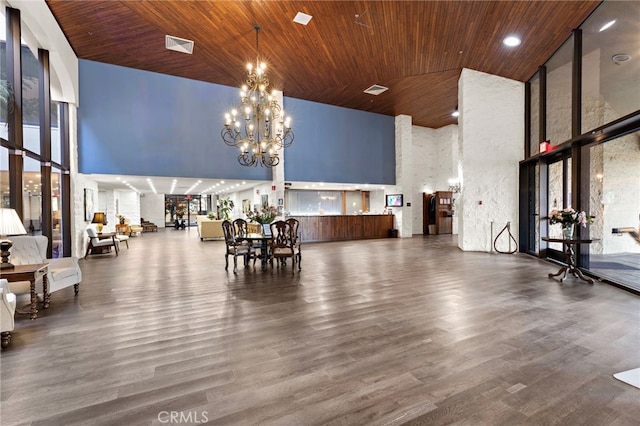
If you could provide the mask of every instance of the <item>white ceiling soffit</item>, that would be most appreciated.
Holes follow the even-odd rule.
[[[165,37],[165,45],[166,49],[172,50],[183,53],[191,54],[193,53],[194,41],[185,39],[173,36],[167,35]]]
[[[386,87],[379,85],[374,84],[365,90],[364,89],[364,93],[365,93],[373,95],[377,95],[376,96],[388,90],[388,87]]]

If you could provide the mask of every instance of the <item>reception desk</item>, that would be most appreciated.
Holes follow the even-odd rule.
[[[335,241],[380,238],[385,238],[389,236],[389,230],[394,228],[394,215],[323,215],[321,216],[289,216],[296,219],[300,222],[300,235],[303,242]]]

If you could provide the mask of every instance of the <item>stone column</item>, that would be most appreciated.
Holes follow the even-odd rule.
[[[272,168],[272,184],[269,199],[272,200],[271,204],[277,207],[280,199],[284,202],[284,184],[285,182],[284,169],[286,149],[282,149],[278,154],[280,158],[280,163]],[[282,106],[281,117],[282,118],[286,117],[285,113],[283,97],[283,91],[274,91],[278,104]],[[292,122],[292,127],[295,133],[295,126]]]
[[[413,202],[412,198],[413,190],[412,131],[412,116],[400,115],[395,117],[395,139],[396,173],[396,187],[394,191],[400,193],[404,194],[404,206],[400,208],[392,208],[395,215],[395,225],[398,230],[398,236],[402,238],[412,237],[412,210]]]
[[[464,196],[455,201],[459,218],[458,229],[459,233],[458,244],[461,249],[467,251],[491,251],[492,245],[497,233],[510,221],[512,235],[518,240],[518,207],[519,161],[523,159],[524,133],[524,83],[464,68],[459,81],[459,134],[462,192]],[[493,237],[490,231],[493,223]]]

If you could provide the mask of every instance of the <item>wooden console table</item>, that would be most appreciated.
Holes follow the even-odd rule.
[[[580,279],[592,285],[594,281],[590,278],[584,276],[580,270],[576,267],[574,246],[578,244],[589,244],[594,241],[591,239],[570,239],[554,238],[542,237],[543,241],[555,243],[561,243],[566,247],[565,254],[567,255],[566,260],[567,265],[562,267],[556,274],[548,274],[548,278],[552,278],[564,274],[560,279],[560,283],[566,278],[569,273]]]
[[[35,285],[37,280],[42,276],[43,288],[43,295],[44,299],[43,304],[44,309],[48,308],[49,304],[50,296],[48,289],[48,280],[47,276],[48,268],[48,264],[45,263],[41,264],[35,264],[15,265],[15,267],[11,269],[5,269],[0,271],[0,278],[7,279],[8,282],[29,281],[30,283],[30,292],[31,302],[27,311],[17,309],[16,312],[20,314],[29,314],[31,319],[37,318],[38,311],[36,307],[37,294]]]

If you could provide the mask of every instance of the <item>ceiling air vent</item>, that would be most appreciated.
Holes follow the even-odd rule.
[[[192,54],[194,45],[194,42],[191,40],[184,39],[168,35],[165,35],[165,45],[166,49],[172,50],[183,53]]]
[[[373,95],[378,95],[388,90],[388,87],[380,86],[382,85],[375,85],[375,84],[364,90],[365,93]]]

